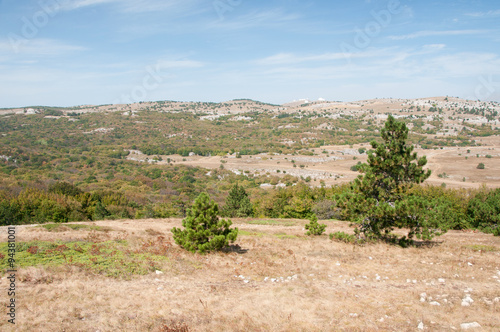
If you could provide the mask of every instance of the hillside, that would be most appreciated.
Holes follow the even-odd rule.
[[[354,102],[307,101],[302,100],[282,105],[273,105],[245,99],[219,103],[161,101],[121,105],[81,106],[68,108],[40,107],[0,110],[0,197],[11,202],[5,213],[18,213],[18,205],[29,206],[47,199],[53,202],[50,209],[59,209],[56,215],[66,215],[61,220],[83,220],[109,216],[122,218],[163,217],[182,216],[198,194],[205,190],[221,205],[233,183],[241,183],[248,191],[258,216],[298,216],[281,211],[270,212],[268,202],[281,197],[275,189],[287,188],[288,204],[294,204],[292,197],[298,194],[309,197],[299,215],[306,218],[315,204],[343,190],[335,185],[346,184],[357,176],[356,165],[366,160],[371,140],[380,140],[380,130],[390,113],[405,122],[410,130],[409,142],[415,145],[419,155],[426,155],[433,174],[426,183],[442,187],[470,190],[459,194],[466,198],[484,185],[490,188],[500,188],[500,114],[500,103],[467,101],[447,96],[415,100],[379,99]],[[59,197],[52,187],[62,182],[71,184],[74,195]],[[44,213],[36,218],[54,221],[54,213]],[[94,217],[97,202],[106,208]],[[24,212],[26,221],[34,216],[29,207]],[[87,197],[70,198],[82,191]]]

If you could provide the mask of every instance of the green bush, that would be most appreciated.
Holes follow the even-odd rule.
[[[254,215],[253,207],[248,196],[248,195],[243,187],[235,184],[230,191],[225,203],[225,205],[221,211],[223,216],[230,217],[250,217]]]
[[[356,236],[354,235],[348,234],[344,232],[340,231],[339,232],[331,233],[329,234],[329,238],[332,240],[336,240],[340,242],[351,243],[353,244],[356,243]]]
[[[306,232],[306,235],[320,235],[324,233],[326,226],[325,224],[320,224],[316,221],[318,220],[316,216],[314,214],[310,219],[310,223],[309,223],[305,225],[305,229],[309,231]]]
[[[208,194],[202,193],[196,199],[192,207],[188,211],[187,217],[183,220],[182,224],[185,229],[183,230],[173,227],[172,231],[175,242],[186,250],[193,252],[205,253],[206,252],[220,250],[236,240],[238,232],[237,228],[232,229],[228,228],[233,224],[230,220],[223,219],[219,220],[218,215],[219,211],[218,206],[214,201],[209,198]]]
[[[469,218],[471,226],[482,230],[489,233],[496,233],[498,234],[500,226],[500,189],[488,190],[483,188],[475,194],[469,201],[467,208],[467,215]]]

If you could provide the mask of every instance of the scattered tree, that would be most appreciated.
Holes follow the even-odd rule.
[[[342,212],[344,217],[360,224],[360,231],[369,237],[388,238],[393,228],[409,228],[408,239],[403,236],[401,243],[411,239],[415,235],[419,238],[429,239],[445,230],[440,223],[436,209],[432,202],[409,192],[413,185],[421,183],[430,176],[431,171],[422,169],[428,163],[425,156],[418,158],[413,146],[405,144],[408,137],[408,129],[405,123],[397,121],[390,115],[381,132],[383,143],[371,142],[372,149],[368,153],[368,162],[358,166],[362,174],[352,183],[351,190],[337,198],[343,208]]]
[[[214,201],[209,198],[208,194],[202,193],[196,199],[192,207],[188,210],[187,217],[183,220],[182,224],[185,229],[183,230],[176,228],[172,229],[173,236],[176,243],[188,251],[202,253],[219,250],[227,246],[229,241],[233,242],[237,239],[238,229],[236,228],[232,229],[228,228],[233,224],[230,220],[218,219],[219,210],[218,206]]]
[[[225,202],[225,205],[221,211],[223,216],[230,217],[249,217],[253,216],[253,207],[248,196],[248,195],[243,187],[235,184],[230,191],[228,196]]]
[[[310,223],[309,223],[305,225],[305,229],[307,229],[306,235],[320,235],[324,233],[326,226],[325,224],[320,224],[316,221],[318,220],[316,216],[317,215],[312,215],[312,217],[310,219]]]

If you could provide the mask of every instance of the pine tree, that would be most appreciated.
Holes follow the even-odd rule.
[[[405,123],[397,121],[390,115],[381,132],[383,143],[371,142],[372,149],[368,153],[368,163],[360,165],[359,170],[362,174],[353,182],[350,192],[338,198],[343,209],[343,216],[359,223],[361,231],[366,235],[378,237],[387,236],[395,228],[409,228],[408,238],[415,236],[429,239],[441,233],[439,222],[433,212],[433,202],[408,193],[415,184],[423,183],[430,175],[432,171],[423,169],[427,162],[425,156],[418,158],[413,146],[406,144],[408,136],[408,129]]]
[[[310,219],[310,223],[309,223],[305,225],[305,229],[307,229],[306,235],[320,235],[324,233],[326,226],[325,224],[320,224],[316,221],[318,220],[316,216],[317,215],[312,215],[312,217]]]
[[[248,195],[243,187],[235,184],[230,191],[225,203],[225,205],[222,210],[222,215],[228,217],[249,217],[253,216],[253,207],[248,196]]]
[[[209,198],[208,194],[202,193],[196,199],[192,207],[188,210],[187,217],[183,220],[182,225],[186,228],[183,230],[173,227],[172,231],[175,242],[188,251],[203,253],[222,249],[228,245],[229,241],[233,242],[237,239],[238,229],[236,228],[232,229],[228,228],[233,224],[230,220],[223,219],[219,220],[218,215],[219,211],[218,206],[214,201]]]

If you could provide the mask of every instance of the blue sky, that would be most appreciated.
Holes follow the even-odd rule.
[[[277,104],[303,98],[351,101],[379,97],[412,98],[448,95],[471,99],[500,101],[500,2],[496,0],[435,0],[355,0],[349,1],[271,0],[0,0],[0,108],[36,105],[64,106],[132,102],[147,100],[211,101],[217,102],[240,98],[249,98]]]

